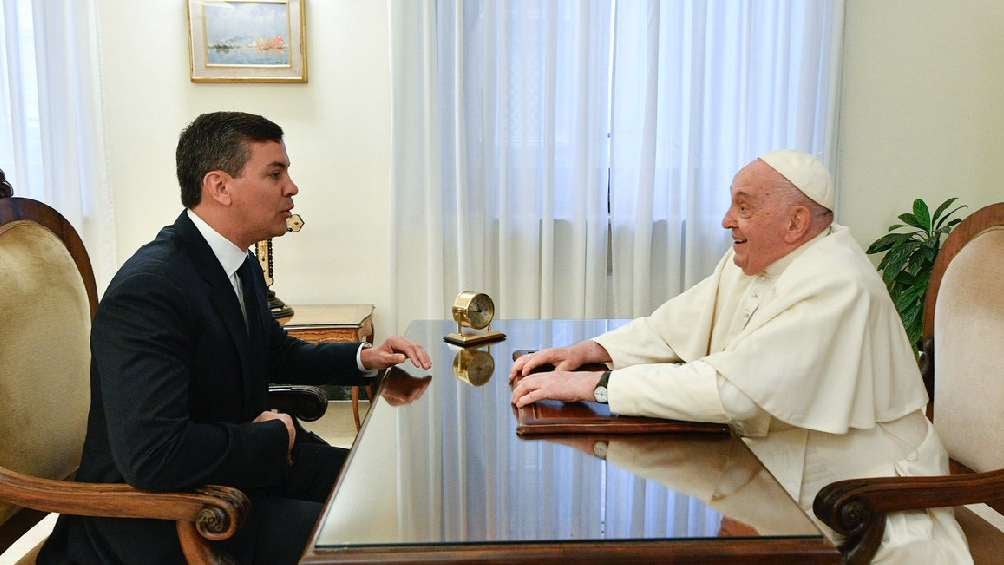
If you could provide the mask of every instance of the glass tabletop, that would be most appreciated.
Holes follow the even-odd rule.
[[[492,327],[507,334],[507,340],[465,350],[443,342],[443,336],[457,329],[452,321],[414,321],[405,335],[428,348],[434,367],[426,373],[409,366],[386,379],[326,509],[316,539],[316,548],[546,541],[690,539],[724,537],[822,537],[818,530],[739,439],[726,435],[668,435],[572,436],[525,440],[518,437],[508,381],[512,351],[568,344],[600,334],[626,322],[613,320],[556,321],[516,320],[496,322]]]

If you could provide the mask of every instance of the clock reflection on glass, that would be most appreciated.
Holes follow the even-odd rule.
[[[460,349],[453,360],[453,372],[458,379],[474,386],[481,386],[490,381],[495,369],[494,358],[489,351],[478,349]]]

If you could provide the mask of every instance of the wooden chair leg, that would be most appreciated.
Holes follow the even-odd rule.
[[[207,540],[199,534],[194,523],[189,521],[176,521],[176,527],[184,557],[189,565],[237,565],[230,555],[215,552]]]
[[[361,423],[359,411],[359,402],[360,386],[352,386],[351,389],[352,411],[355,425],[357,432],[361,429]]]

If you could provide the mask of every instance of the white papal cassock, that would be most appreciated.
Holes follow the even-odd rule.
[[[810,507],[820,488],[834,481],[866,477],[948,474],[947,455],[924,412],[928,398],[905,332],[881,279],[846,227],[835,225],[767,268],[761,275],[747,276],[734,263],[731,249],[708,278],[659,307],[654,313],[594,339],[607,350],[613,361],[608,390],[611,412],[730,424],[809,516],[816,519]],[[964,537],[950,509],[890,514],[875,563],[972,563]],[[817,520],[823,531],[832,538],[837,535]]]

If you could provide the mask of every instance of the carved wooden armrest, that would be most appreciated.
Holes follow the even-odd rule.
[[[319,387],[303,385],[270,385],[267,403],[268,407],[287,413],[307,422],[315,421],[325,414],[328,402],[327,395],[323,389]]]
[[[42,511],[75,515],[118,518],[143,518],[175,521],[183,552],[189,563],[226,563],[228,558],[214,553],[205,540],[216,541],[229,539],[240,526],[250,509],[250,502],[238,488],[220,486],[204,486],[188,492],[156,492],[142,491],[125,484],[107,484],[49,480],[18,473],[0,466],[0,498],[15,505]]]
[[[887,513],[891,512],[957,506],[982,502],[997,506],[1004,502],[1004,469],[996,471],[963,475],[916,477],[892,477],[846,480],[827,485],[817,495],[813,504],[813,510],[817,517],[834,530],[848,538],[840,548],[846,563],[853,565],[869,563],[881,542]]]

